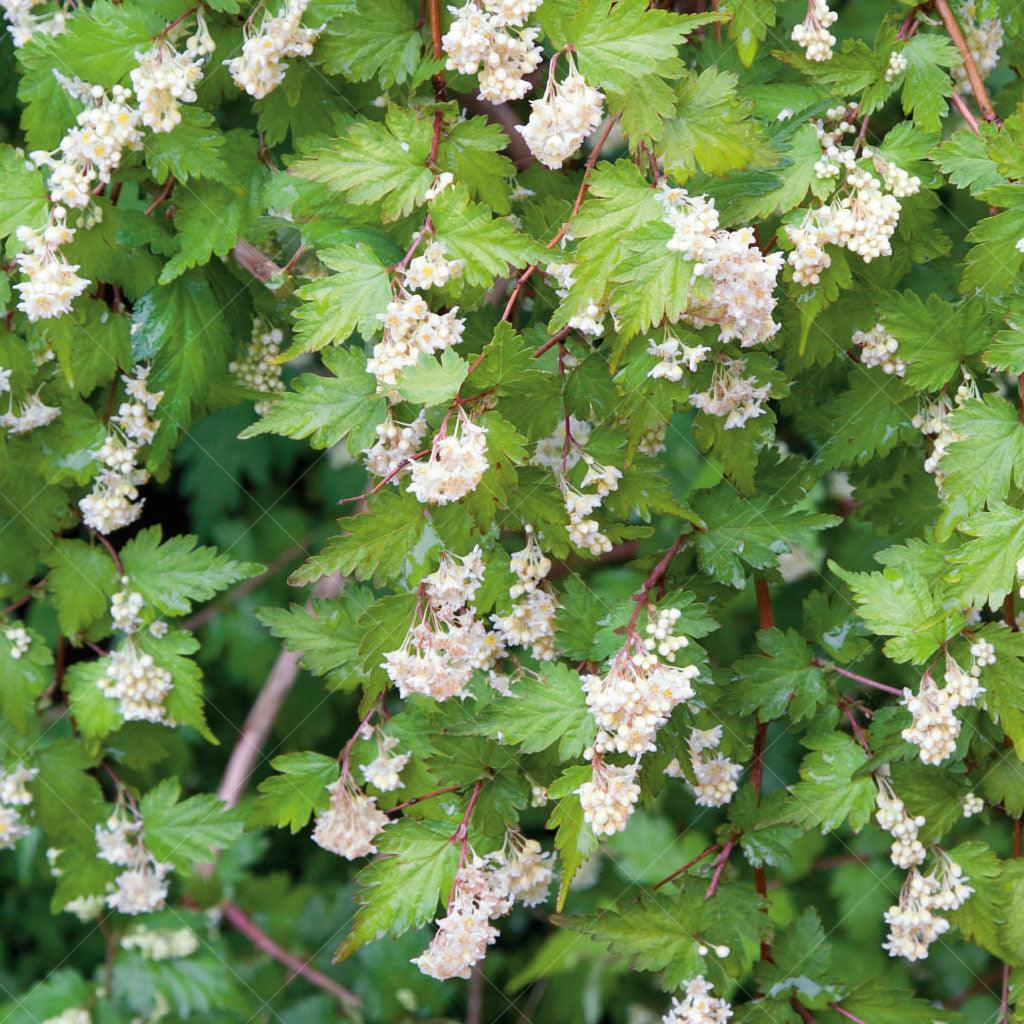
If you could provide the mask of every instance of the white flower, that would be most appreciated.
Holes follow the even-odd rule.
[[[459,500],[475,490],[488,467],[487,456],[486,427],[473,423],[460,408],[457,414],[455,426],[450,433],[435,436],[429,458],[412,464],[408,489],[422,504],[440,505]]]
[[[892,51],[889,57],[888,64],[885,73],[885,82],[891,82],[904,73],[908,67],[908,63],[907,58],[897,51]]]
[[[987,18],[978,23],[977,16],[977,5],[973,0],[960,4],[958,16],[965,39],[972,58],[982,78],[986,77],[998,64],[999,54],[1004,38],[1002,22],[998,17]],[[971,89],[965,66],[960,62],[951,68],[955,90],[960,93],[968,93]]]
[[[700,974],[684,983],[685,993],[682,999],[673,997],[671,1010],[662,1019],[663,1024],[725,1024],[732,1016],[732,1008],[726,1000],[711,996],[714,987]]]
[[[169,132],[181,122],[180,103],[193,103],[197,97],[195,87],[203,76],[203,62],[213,52],[214,46],[200,11],[197,15],[197,29],[195,34],[187,39],[184,53],[180,53],[163,37],[148,51],[134,53],[139,65],[129,73],[139,105],[141,121],[155,133]]]
[[[399,741],[396,737],[391,737],[380,734],[378,738],[378,751],[375,759],[360,768],[366,782],[384,793],[403,788],[400,774],[410,759],[410,754],[391,755],[391,751],[398,745]]]
[[[312,839],[324,849],[350,860],[378,852],[374,841],[389,821],[388,816],[376,808],[376,799],[359,791],[349,775],[345,774],[327,788],[330,795],[330,806],[316,817]]]
[[[128,590],[129,581],[128,577],[122,577],[121,583],[124,589],[114,594],[111,599],[110,612],[114,628],[126,633],[134,633],[142,623],[140,613],[145,603],[141,593]]]
[[[402,423],[395,420],[389,407],[385,420],[376,426],[377,442],[363,453],[367,471],[381,478],[390,477],[392,484],[398,486],[398,475],[396,471],[410,461],[419,449],[427,430],[426,414],[422,409],[416,419],[409,423]]]
[[[972,792],[964,796],[962,803],[962,813],[965,818],[971,817],[979,813],[983,810],[985,805],[983,799]]]
[[[63,207],[55,206],[51,210],[49,226],[40,233],[24,225],[16,230],[17,239],[25,248],[15,256],[15,261],[26,279],[16,283],[14,287],[20,294],[19,308],[32,321],[57,317],[70,312],[73,302],[84,290],[89,282],[75,273],[80,266],[67,263],[60,251],[60,246],[70,241],[74,234],[65,224],[66,213]]]
[[[0,804],[11,806],[25,806],[32,803],[33,797],[27,786],[38,776],[38,769],[28,768],[19,762],[11,771],[4,773],[0,771]]]
[[[838,15],[830,10],[825,0],[809,0],[806,19],[792,29],[791,39],[804,49],[808,60],[822,62],[831,59],[836,39],[827,29],[836,22]]]
[[[151,654],[140,652],[130,637],[122,647],[110,653],[104,675],[96,684],[106,697],[118,701],[119,711],[125,721],[145,721],[171,725],[164,704],[173,687],[173,678],[168,670],[155,663]]]
[[[194,931],[189,927],[152,929],[140,924],[132,928],[120,939],[120,948],[138,951],[144,959],[157,962],[188,957],[198,949],[199,941]]]
[[[367,370],[378,378],[379,391],[387,392],[396,387],[398,371],[416,363],[421,353],[434,354],[459,343],[462,339],[464,321],[458,317],[457,306],[443,315],[432,313],[424,299],[417,294],[403,299],[394,299],[380,317],[384,324],[384,333],[381,341],[375,344],[372,356],[367,363]]]
[[[279,15],[265,18],[256,34],[250,35],[246,26],[242,54],[225,62],[236,85],[255,98],[262,98],[275,89],[283,81],[288,64],[283,61],[286,57],[310,56],[317,38],[325,26],[314,29],[301,26],[301,19],[308,6],[308,0],[287,0]]]
[[[633,763],[622,767],[612,766],[597,758],[593,763],[591,780],[583,784],[577,789],[585,820],[596,835],[611,835],[623,830],[627,825],[640,794],[640,787],[636,783],[637,764]]]
[[[19,840],[32,830],[24,824],[17,810],[12,807],[0,806],[0,850],[12,849]]]
[[[412,259],[405,274],[405,286],[409,291],[423,290],[433,287],[443,287],[451,278],[460,276],[465,266],[465,260],[447,260],[445,256],[445,246],[439,242],[434,242],[426,247],[423,254]]]
[[[855,331],[852,336],[852,342],[861,349],[861,361],[864,366],[871,367],[879,366],[887,374],[904,377],[907,365],[896,354],[899,349],[898,341],[881,323],[877,323],[870,331]]]
[[[744,427],[748,421],[765,414],[764,403],[770,395],[771,384],[758,385],[756,378],[743,376],[746,364],[744,360],[725,359],[715,366],[709,390],[705,392],[696,392],[689,396],[689,403],[707,414],[725,418],[724,429],[736,429]]]
[[[20,660],[28,650],[32,641],[31,636],[23,626],[17,626],[3,627],[4,636],[10,645],[9,655],[12,660]]]
[[[269,328],[258,316],[253,322],[252,336],[241,358],[231,361],[227,370],[234,375],[243,387],[270,396],[283,393],[286,389],[282,379],[282,365],[276,360],[285,336],[280,328]],[[273,403],[270,399],[263,399],[255,403],[256,414],[263,415],[269,411]]]

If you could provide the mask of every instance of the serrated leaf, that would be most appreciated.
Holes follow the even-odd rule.
[[[48,205],[45,185],[40,171],[31,167],[24,157],[18,155],[12,146],[0,144],[0,174],[4,182],[3,192],[0,196],[0,240],[14,234],[18,227],[23,225],[38,230],[46,224],[48,217]]]
[[[271,767],[278,773],[263,780],[258,787],[259,794],[253,804],[247,822],[248,827],[266,826],[288,827],[293,835],[305,826],[314,814],[325,809],[331,800],[326,789],[339,778],[340,768],[337,760],[314,752],[296,752],[278,756],[271,761]]]
[[[954,185],[976,196],[988,189],[1007,183],[1007,179],[999,172],[995,163],[987,154],[986,139],[994,135],[995,127],[983,122],[979,125],[979,135],[966,128],[955,131],[929,154],[929,158],[935,163]]]
[[[901,98],[903,109],[906,113],[912,115],[915,123],[928,130],[937,131],[941,129],[941,119],[946,113],[947,107],[946,98],[953,92],[953,82],[947,69],[960,63],[959,54],[946,37],[929,33],[918,33],[911,38],[902,49],[901,53],[908,65],[903,77],[903,87]]]
[[[443,405],[447,406],[458,393],[468,373],[469,364],[452,349],[447,347],[438,359],[424,352],[420,353],[417,363],[400,370],[397,381],[397,390],[405,400],[426,407]]]
[[[868,756],[857,742],[845,734],[836,732],[807,738],[803,742],[811,751],[800,765],[800,780],[792,788],[792,799],[789,812],[791,819],[806,827],[818,827],[823,834],[836,829],[847,821],[854,831],[858,831],[869,821],[874,810],[876,793],[875,785],[870,775],[855,776],[867,765]]]
[[[416,23],[416,11],[407,0],[359,0],[354,6],[333,20],[328,31],[317,43],[316,60],[329,74],[340,74],[353,81],[360,82],[376,77],[384,90],[409,78],[419,62],[422,39]]]
[[[953,578],[955,590],[964,606],[981,605],[987,601],[993,610],[999,609],[1005,596],[1015,590],[1017,585],[1017,562],[1024,554],[1024,513],[999,500],[990,504],[989,510],[976,513],[959,524],[959,529],[971,538],[951,553],[950,560],[957,569]]]
[[[810,717],[828,696],[824,672],[812,664],[814,654],[804,639],[792,628],[784,632],[774,628],[759,631],[756,637],[762,653],[742,659],[734,664],[735,680],[732,685],[733,703],[741,715],[757,711],[760,721],[769,721],[787,712],[797,721]]]
[[[50,568],[48,588],[52,594],[62,633],[72,637],[97,625],[107,614],[111,596],[119,587],[117,575],[109,554],[98,544],[92,545],[80,540],[61,539],[46,553],[46,561]]]

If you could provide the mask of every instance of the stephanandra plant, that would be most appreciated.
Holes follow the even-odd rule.
[[[471,0],[444,10],[438,0],[72,1],[3,0],[0,393],[0,868],[5,886],[0,1022],[43,1024],[451,1019],[710,1024],[911,1024],[1019,1021],[1024,967],[1024,638],[1016,605],[1024,573],[1024,84],[1024,13],[1013,1]]]

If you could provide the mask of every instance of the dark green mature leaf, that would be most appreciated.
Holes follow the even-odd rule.
[[[36,701],[49,688],[53,675],[53,655],[45,639],[33,630],[27,630],[30,640],[28,650],[16,657],[12,656],[16,649],[12,638],[8,638],[5,630],[0,630],[0,656],[3,666],[0,676],[0,713],[15,731],[25,733],[34,719]]]
[[[773,941],[771,962],[758,965],[757,975],[761,990],[767,998],[780,1000],[795,997],[808,1009],[821,1010],[843,996],[843,988],[829,977],[831,950],[817,912],[809,907]]]
[[[836,732],[807,738],[802,742],[812,751],[803,760],[800,770],[800,781],[793,786],[789,812],[791,819],[806,827],[817,827],[824,833],[834,830],[848,820],[851,828],[856,832],[869,821],[874,809],[876,788],[870,775],[855,776],[867,764],[868,756],[855,740],[844,734]]]
[[[450,828],[443,825],[407,820],[402,820],[386,828],[377,841],[380,856],[362,869],[357,878],[360,888],[356,899],[359,905],[351,931],[335,954],[336,960],[345,960],[368,942],[387,935],[397,936],[412,928],[420,927],[432,918],[439,903],[446,899],[458,864],[458,845],[450,842]]]
[[[979,126],[980,135],[966,128],[954,132],[931,153],[930,157],[958,188],[966,189],[976,196],[990,188],[1007,183],[1007,179],[1000,174],[995,163],[987,154],[986,139],[994,136],[995,128],[983,121]]]
[[[255,563],[238,562],[210,547],[196,546],[197,538],[191,535],[177,535],[163,542],[161,526],[153,526],[139,532],[121,551],[125,571],[130,580],[130,588],[142,594],[146,602],[166,614],[174,616],[188,614],[194,602],[205,601],[235,583],[261,572],[264,567]]]
[[[292,390],[277,398],[263,416],[239,435],[244,440],[269,432],[299,440],[308,438],[312,448],[319,449],[331,447],[345,439],[350,452],[356,454],[372,444],[376,437],[374,426],[383,420],[386,406],[384,398],[376,394],[376,379],[366,371],[365,355],[359,350],[340,348],[323,353],[323,362],[333,375],[303,374],[293,381]]]
[[[1002,862],[986,843],[970,839],[947,851],[951,859],[959,864],[974,890],[970,898],[958,909],[947,914],[951,923],[960,930],[965,939],[975,943],[1001,959],[1012,960],[1017,958],[1004,949],[1002,938],[1003,925],[1006,919],[1007,902],[1002,880]]]
[[[402,83],[411,76],[419,61],[422,41],[416,22],[417,12],[409,0],[357,0],[353,7],[332,21],[329,30],[319,42],[316,51],[316,59],[329,74],[341,74],[353,81],[365,81],[376,76],[383,90]]]
[[[1020,422],[1017,410],[1005,399],[990,393],[982,399],[969,400],[953,412],[950,419],[951,429],[959,436],[942,456],[942,469],[945,475],[944,489],[962,501],[968,511],[977,510],[985,504],[1003,501],[1009,494],[1011,482],[1018,487],[1024,484],[1024,425]]]
[[[904,111],[912,115],[915,123],[928,130],[938,131],[941,127],[941,119],[947,111],[946,98],[953,92],[953,83],[947,69],[961,62],[959,54],[945,36],[929,33],[918,33],[910,39],[900,52],[909,64],[904,74],[901,100]]]
[[[89,629],[107,616],[111,595],[120,588],[117,573],[107,551],[98,544],[93,545],[79,540],[58,540],[45,557],[51,570],[48,579],[62,632],[72,637]]]
[[[950,560],[957,568],[953,580],[954,588],[964,606],[987,602],[994,611],[999,609],[1005,596],[1015,589],[1017,581],[1017,563],[1024,550],[1024,513],[1002,501],[991,503],[988,511],[981,511],[967,518],[959,525],[959,529],[972,538],[951,553]]]
[[[262,826],[288,827],[293,835],[306,826],[313,814],[326,809],[330,801],[327,788],[339,778],[340,769],[337,759],[312,752],[297,752],[278,756],[272,760],[271,767],[280,774],[267,777],[258,786],[259,794],[253,804],[247,822],[248,827]]]
[[[758,645],[763,653],[742,659],[732,666],[737,677],[732,685],[733,700],[740,715],[757,711],[760,720],[767,721],[781,716],[788,709],[795,721],[810,717],[828,696],[824,671],[812,664],[813,652],[800,635],[792,628],[784,632],[779,629],[760,630],[757,635]]]
[[[242,817],[237,809],[229,809],[213,795],[197,795],[180,801],[181,789],[177,779],[171,778],[163,781],[143,795],[139,805],[144,824],[144,839],[147,847],[157,859],[172,863],[181,871],[188,871],[194,863],[210,860],[215,851],[229,845],[242,834]]]

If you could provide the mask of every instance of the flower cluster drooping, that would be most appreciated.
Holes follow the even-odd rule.
[[[932,449],[922,465],[926,472],[934,475],[939,496],[944,494],[943,486],[946,475],[942,467],[942,458],[949,446],[962,437],[952,428],[951,413],[970,399],[978,399],[979,393],[975,381],[967,370],[962,369],[963,379],[956,392],[952,403],[945,394],[940,395],[935,401],[929,402],[912,418],[912,425],[927,437],[932,438]]]
[[[135,366],[134,376],[122,375],[128,399],[120,404],[117,412],[108,421],[112,429],[100,449],[91,454],[104,467],[94,480],[91,492],[80,500],[79,504],[85,524],[100,533],[107,534],[132,523],[141,515],[144,498],[140,500],[138,488],[149,480],[150,472],[136,463],[140,448],[152,442],[160,422],[150,417],[163,397],[163,392],[150,392],[147,387],[149,367]]]
[[[535,658],[541,661],[552,661],[555,656],[555,618],[559,606],[556,597],[544,581],[551,569],[551,563],[538,546],[531,526],[526,524],[526,547],[511,556],[510,567],[518,580],[509,590],[513,606],[507,615],[493,614],[490,619],[502,646],[528,647]]]
[[[605,497],[617,489],[622,473],[616,467],[602,464],[584,451],[570,431],[564,435],[569,449],[575,446],[579,451],[579,458],[585,463],[586,471],[578,486],[571,484],[566,474],[568,469],[567,452],[563,447],[564,468],[560,462],[555,471],[569,520],[568,531],[570,540],[578,547],[598,556],[611,550],[611,540],[600,531],[599,522],[590,515],[603,504]],[[585,488],[592,487],[594,491],[589,493]]]
[[[61,246],[72,241],[74,233],[66,224],[66,212],[63,207],[56,206],[51,209],[49,223],[41,232],[26,226],[17,227],[17,239],[25,248],[14,257],[25,279],[17,282],[14,286],[21,296],[17,307],[32,321],[57,317],[70,312],[73,302],[84,290],[89,282],[75,274],[80,265],[68,263],[60,251]],[[28,430],[41,424],[30,417],[26,419],[24,409],[19,422],[28,424],[21,429]]]
[[[315,29],[303,27],[301,21],[310,0],[286,0],[284,8],[279,14],[264,19],[257,33],[250,35],[247,23],[242,54],[225,62],[236,85],[254,98],[262,98],[279,86],[284,79],[288,65],[283,60],[289,57],[309,56],[318,37],[324,26]]]
[[[384,324],[384,332],[381,340],[375,344],[372,356],[367,363],[367,370],[378,378],[379,391],[390,392],[396,387],[398,371],[415,364],[422,353],[433,354],[459,343],[462,339],[464,321],[458,317],[458,306],[443,314],[432,313],[425,300],[419,294],[392,301],[380,316]]]
[[[331,799],[328,808],[317,815],[312,838],[322,848],[350,860],[378,852],[374,841],[389,821],[387,815],[376,807],[376,798],[361,792],[346,768],[337,781],[327,787]]]
[[[737,340],[743,348],[769,341],[781,327],[773,319],[776,302],[774,288],[784,260],[781,253],[761,254],[752,229],[719,230],[719,216],[713,200],[706,196],[690,196],[685,189],[670,187],[663,181],[658,196],[664,208],[663,220],[674,230],[666,246],[694,262],[694,277],[707,277],[711,285],[710,296],[689,305],[683,318],[697,327],[718,325],[720,343]]]
[[[200,10],[197,14],[196,32],[185,40],[185,51],[181,53],[162,35],[148,51],[134,53],[139,65],[129,73],[137,99],[142,122],[155,133],[169,132],[182,122],[180,104],[194,102],[197,97],[195,87],[203,76],[203,64],[216,48]]]
[[[937,864],[930,874],[922,875],[916,866],[911,868],[901,890],[899,902],[886,911],[885,918],[889,931],[883,947],[891,957],[902,957],[912,962],[927,958],[931,943],[950,929],[949,921],[936,912],[958,910],[974,891],[960,866],[941,850],[936,850]]]
[[[585,820],[596,835],[611,835],[624,830],[640,796],[640,787],[635,781],[638,768],[638,761],[619,767],[605,763],[601,757],[595,757],[592,763],[592,773],[590,781],[583,783],[577,790]]]
[[[399,738],[378,733],[377,740],[377,756],[371,761],[360,768],[367,784],[371,785],[382,792],[390,792],[404,787],[400,774],[410,759],[411,754],[391,754],[399,743]]]
[[[768,399],[771,389],[771,384],[759,384],[756,377],[745,375],[746,361],[742,359],[719,358],[714,368],[709,389],[704,392],[696,392],[689,396],[689,403],[707,414],[725,418],[724,429],[738,429],[744,427],[749,420],[757,418],[765,413],[764,403]]]
[[[10,645],[9,657],[13,660],[20,660],[27,652],[31,644],[31,636],[22,625],[3,627],[4,637]]]
[[[106,824],[95,826],[95,838],[99,859],[126,869],[115,879],[113,891],[106,896],[106,903],[109,908],[128,915],[147,913],[164,908],[169,886],[167,878],[174,865],[158,861],[146,847],[143,838],[143,821],[136,816],[129,817],[119,808]]]
[[[690,346],[682,344],[678,338],[667,334],[661,342],[649,338],[647,353],[658,360],[656,364],[648,373],[648,377],[654,379],[664,379],[671,382],[678,382],[683,378],[684,368],[693,374],[711,351],[709,346],[702,345]]]
[[[284,337],[283,331],[279,328],[271,328],[258,316],[253,322],[252,336],[242,356],[228,364],[228,369],[238,380],[241,385],[251,390],[270,396],[279,395],[286,390],[282,378],[282,366],[277,360]],[[273,404],[271,397],[256,402],[254,411],[263,416]]]
[[[444,244],[440,242],[434,242],[427,246],[422,254],[413,258],[410,263],[405,276],[405,288],[412,291],[424,290],[434,287],[443,287],[452,277],[460,277],[465,267],[465,260],[448,260],[445,255],[446,251]]]
[[[559,84],[553,73],[549,78],[544,96],[540,99],[531,101],[531,113],[527,124],[518,128],[536,159],[549,168],[557,169],[578,150],[588,136],[602,121],[604,97],[600,91],[588,85],[578,71],[571,53],[567,57],[569,68],[566,78]]]
[[[137,950],[145,960],[157,962],[188,957],[198,949],[199,939],[190,927],[172,928],[150,928],[140,924],[130,929],[120,940],[121,949]]]
[[[982,78],[986,77],[998,65],[999,51],[1004,41],[1004,32],[1000,17],[991,17],[978,21],[977,5],[973,0],[960,4],[958,17],[970,54]],[[970,93],[970,84],[965,66],[960,62],[951,68],[955,91],[962,93]]]
[[[605,677],[589,674],[582,677],[588,708],[600,727],[591,750],[584,755],[592,758],[593,753],[620,752],[637,757],[656,748],[655,740],[660,727],[666,723],[674,708],[694,696],[693,681],[700,673],[697,665],[678,667],[673,664],[678,651],[688,645],[687,637],[675,633],[674,628],[681,614],[677,608],[662,609],[647,626],[647,637],[642,643],[635,637],[613,658]]]
[[[483,6],[473,0],[461,8],[449,8],[454,17],[449,30],[442,39],[447,69],[466,74],[478,74],[480,98],[496,103],[522,99],[530,91],[531,85],[526,76],[536,69],[543,58],[542,49],[535,43],[540,31],[536,28],[524,28],[513,34],[509,28],[518,29],[540,3],[529,0],[484,0]]]
[[[945,658],[944,687],[939,687],[929,671],[924,674],[917,695],[905,688],[902,702],[912,715],[912,724],[902,731],[903,738],[919,747],[919,757],[924,764],[938,765],[953,753],[960,733],[961,723],[954,713],[957,708],[972,706],[984,691],[979,682],[982,668],[993,663],[995,659],[994,648],[987,640],[979,639],[971,645],[972,665],[967,671],[947,653]]]
[[[433,440],[428,459],[412,462],[408,489],[422,504],[443,505],[459,500],[475,490],[487,469],[487,428],[472,421],[460,407],[457,412],[455,425],[451,432],[440,431]]]
[[[32,394],[25,399],[17,413],[14,410],[13,394],[9,402],[8,411],[0,416],[0,425],[11,434],[16,435],[49,425],[59,417],[61,412],[61,408],[47,405],[36,394]]]
[[[38,769],[28,768],[19,762],[12,770],[0,773],[0,850],[12,849],[17,841],[29,833],[30,829],[23,820],[19,809],[29,806],[34,799],[28,785],[38,776]]]
[[[401,647],[385,655],[383,667],[403,698],[413,694],[422,694],[441,702],[454,696],[465,697],[464,691],[476,669],[486,670],[504,653],[499,636],[489,632],[477,616],[471,602],[483,578],[484,566],[481,549],[476,547],[462,559],[443,553],[439,568],[423,580],[416,617]]]
[[[876,821],[880,828],[889,833],[893,838],[891,849],[891,861],[898,867],[906,869],[923,863],[926,855],[925,848],[918,838],[918,832],[926,823],[924,816],[911,817],[907,812],[904,803],[895,793],[887,779],[878,774],[876,778],[877,789],[876,800]]]
[[[446,916],[437,921],[438,929],[425,952],[412,961],[423,973],[438,980],[470,977],[472,967],[483,959],[489,946],[497,939],[498,931],[490,922],[509,913],[516,899],[526,906],[536,906],[546,898],[551,879],[550,854],[543,853],[537,842],[523,839],[518,833],[511,833],[504,849],[481,858],[475,855],[457,872]]]
[[[122,647],[110,653],[104,674],[97,682],[97,686],[108,699],[116,700],[122,717],[126,721],[144,721],[163,724],[173,727],[174,721],[168,716],[165,704],[167,698],[173,689],[173,677],[167,669],[156,663],[152,655],[139,650],[133,639],[129,638]]]
[[[728,1001],[712,996],[713,986],[701,974],[686,981],[684,987],[685,993],[682,999],[673,997],[671,1010],[662,1017],[662,1024],[726,1024],[732,1015],[732,1008]]]
[[[720,753],[708,757],[705,752],[719,749],[722,737],[722,725],[717,725],[707,730],[692,729],[689,741],[690,762],[695,781],[693,785],[696,801],[699,806],[712,807],[722,806],[730,802],[738,787],[738,781],[744,768]],[[665,773],[673,777],[686,778],[678,762],[674,761],[665,768]]]
[[[35,9],[40,6],[40,0],[0,0],[0,9],[8,25],[14,47],[19,48],[27,44],[36,32],[51,36],[58,36],[67,29],[67,16],[62,8],[42,14],[36,13]]]
[[[807,60],[822,62],[831,60],[836,39],[828,29],[838,20],[838,15],[828,7],[826,0],[808,0],[807,14],[804,20],[795,26],[791,35],[792,40],[805,50]]]
[[[425,411],[421,411],[415,420],[409,423],[396,422],[389,407],[385,420],[376,426],[377,441],[363,453],[367,471],[377,476],[390,479],[391,483],[397,486],[399,473],[397,471],[408,463],[417,452],[426,434],[427,426]]]
[[[870,331],[855,331],[852,336],[852,342],[861,349],[861,362],[865,367],[880,367],[886,374],[904,377],[906,370],[906,364],[897,354],[899,347],[898,341],[881,323],[877,323]]]

